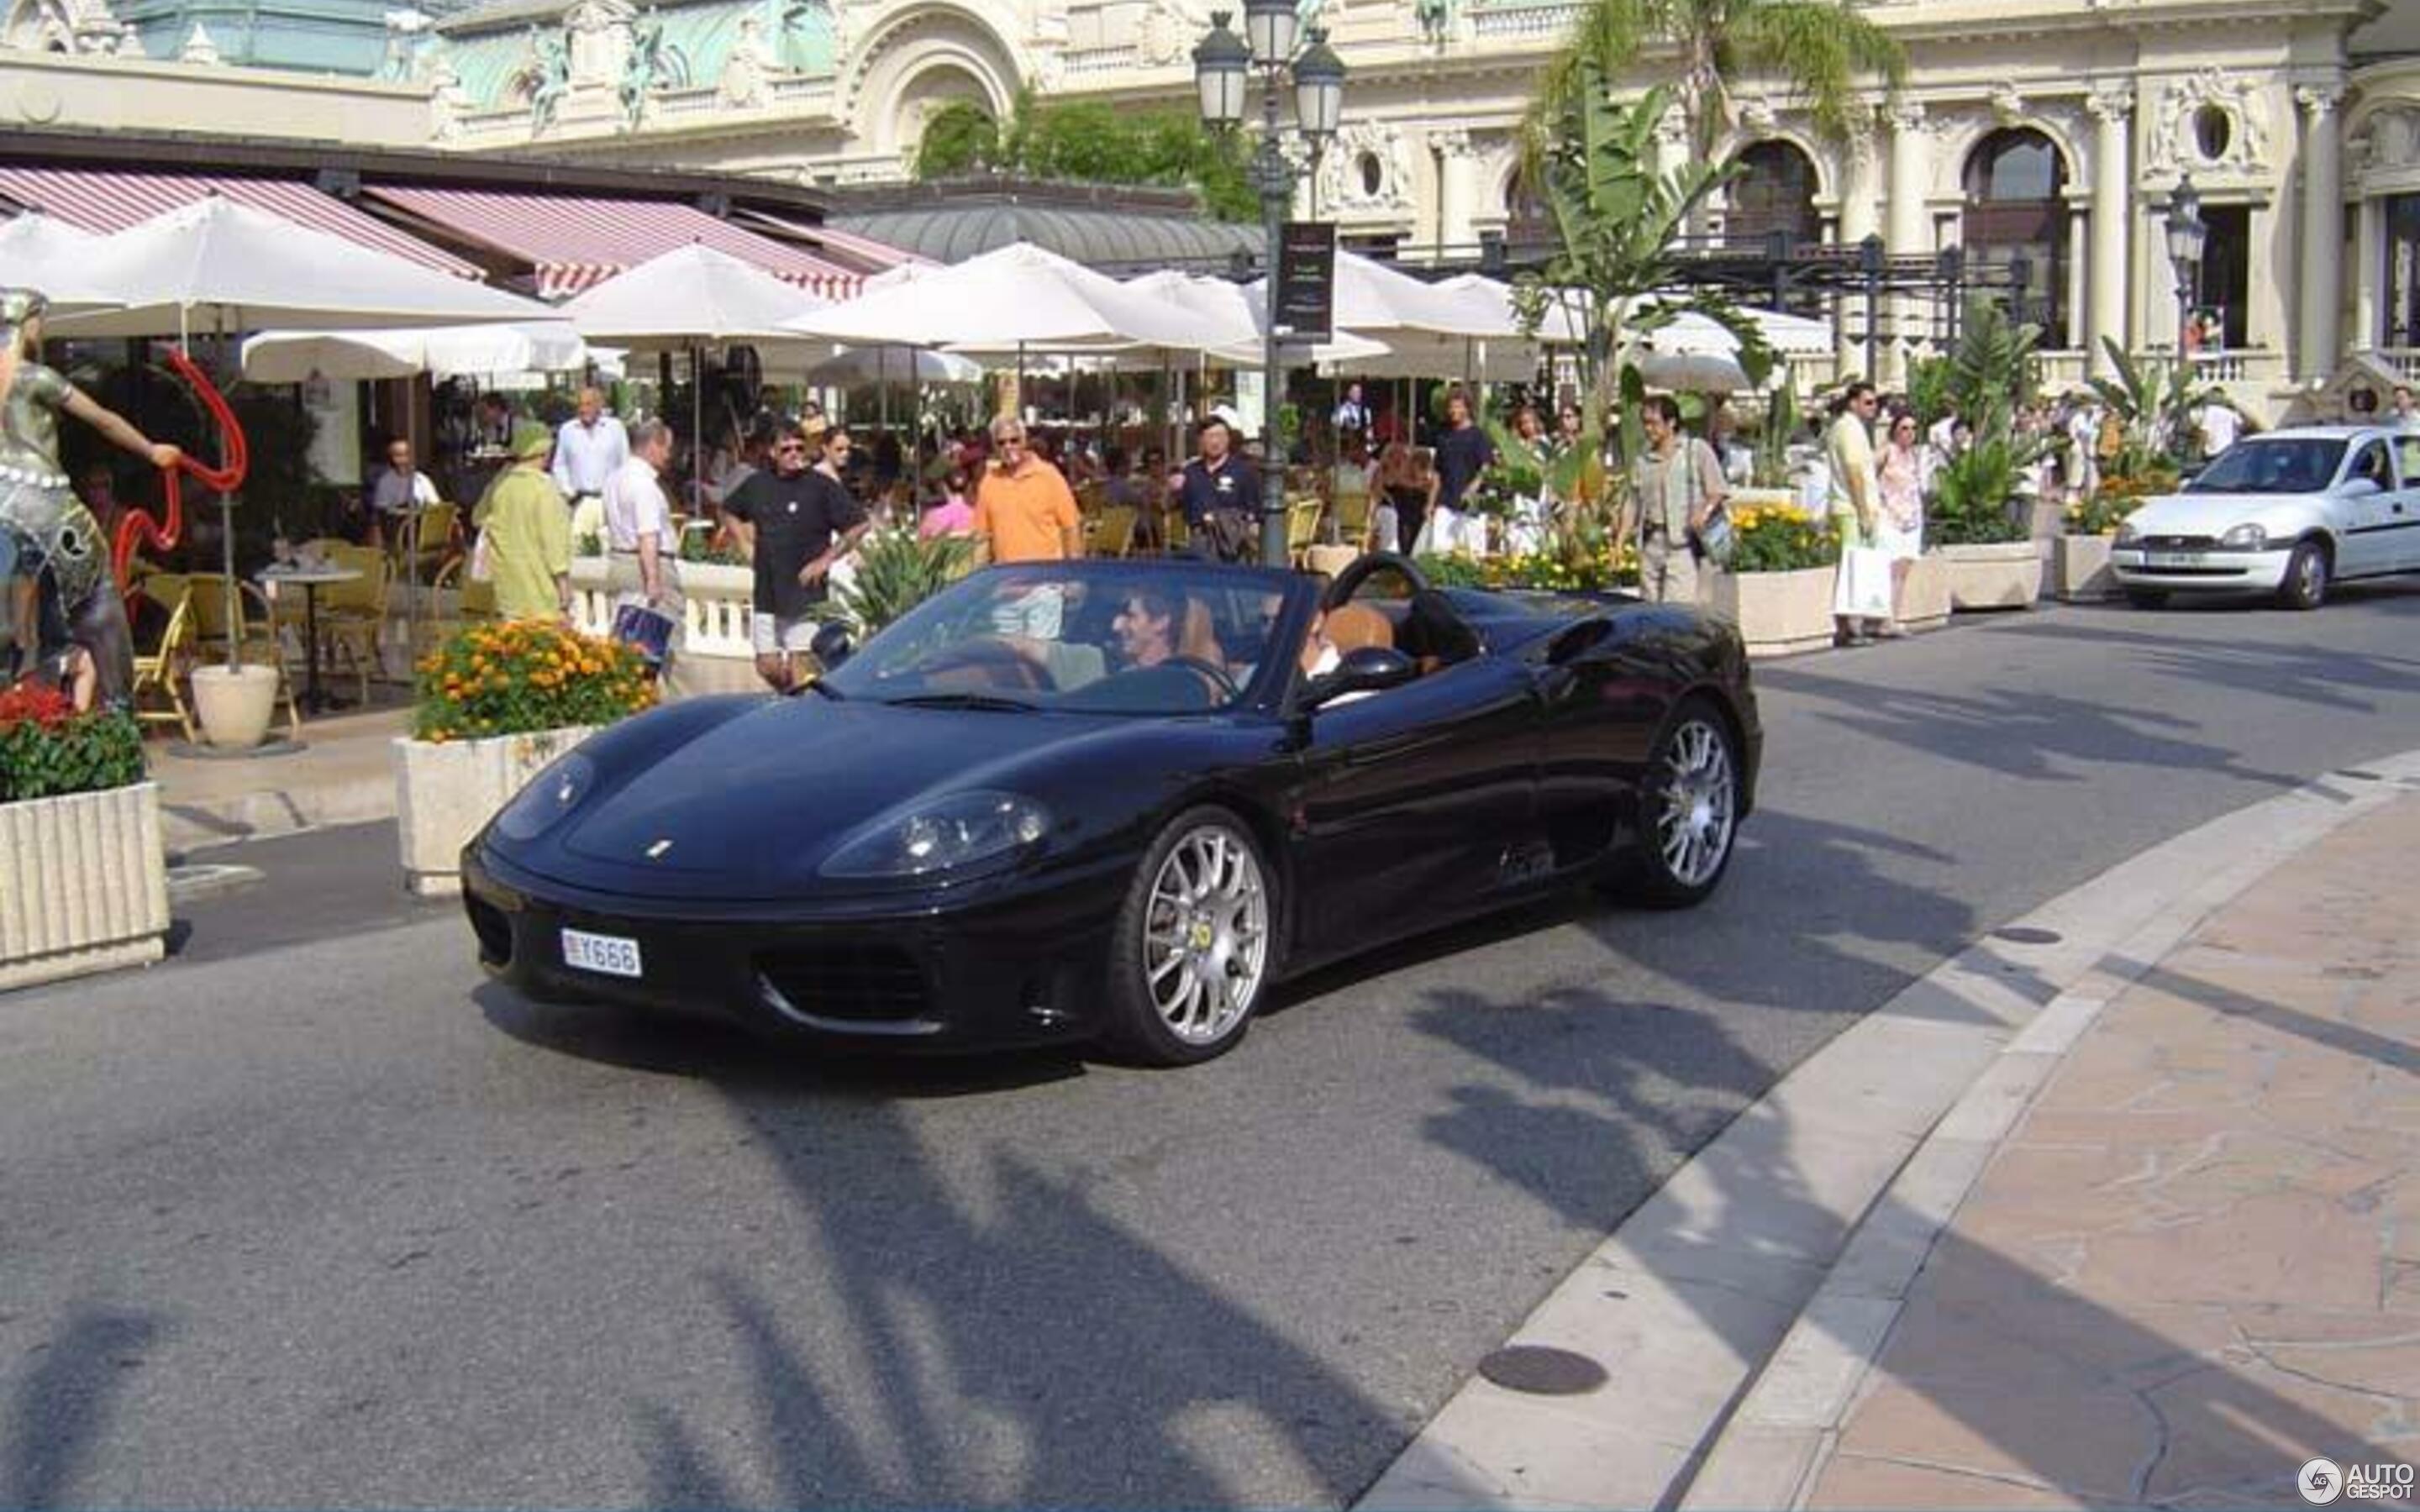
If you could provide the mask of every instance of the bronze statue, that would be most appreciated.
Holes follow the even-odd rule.
[[[98,521],[71,491],[58,456],[58,415],[62,411],[88,424],[112,442],[163,469],[175,468],[183,455],[176,445],[153,442],[123,418],[101,405],[39,360],[46,299],[35,289],[0,288],[0,685],[39,674],[73,690],[81,706],[98,698],[123,703],[132,692],[132,649],[122,598],[111,573],[110,551]]]

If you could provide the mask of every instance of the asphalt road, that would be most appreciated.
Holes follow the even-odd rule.
[[[2150,843],[2322,771],[2420,746],[2420,587],[2354,594],[2319,614],[2051,610],[1765,671],[1766,796],[1721,898],[1686,917],[1572,903],[1467,930],[1312,981],[1213,1066],[1154,1075],[1039,1057],[987,1063],[814,1065],[628,1016],[535,1008],[481,982],[463,929],[385,892],[392,853],[376,828],[246,847],[264,886],[194,907],[182,958],[154,972],[0,998],[0,1505],[999,1504],[1195,1505],[1349,1501],[1521,1316],[1668,1170],[1798,1059],[1955,949]]]

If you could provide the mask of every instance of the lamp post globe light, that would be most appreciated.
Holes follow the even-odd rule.
[[[2171,194],[2164,226],[2167,254],[2175,274],[2178,306],[2177,347],[2180,363],[2187,359],[2186,334],[2198,287],[2198,275],[2206,247],[2208,226],[2200,215],[2200,198],[2188,175],[2180,175],[2177,188]]]
[[[1265,266],[1264,402],[1262,433],[1264,497],[1262,553],[1264,563],[1282,567],[1289,560],[1283,484],[1284,463],[1278,425],[1283,378],[1279,328],[1279,250],[1298,176],[1282,138],[1280,109],[1282,86],[1290,74],[1295,107],[1295,128],[1314,163],[1339,128],[1346,69],[1316,27],[1309,31],[1307,47],[1295,0],[1244,0],[1244,37],[1230,29],[1233,11],[1213,11],[1210,30],[1192,52],[1202,119],[1214,129],[1236,128],[1242,124],[1249,76],[1257,69],[1262,84],[1262,131],[1248,170],[1262,207]]]

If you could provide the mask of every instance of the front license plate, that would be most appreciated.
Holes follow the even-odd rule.
[[[2153,567],[2196,567],[2206,565],[2209,559],[2207,553],[2195,551],[2154,551],[2146,554],[2146,565]]]
[[[598,934],[566,928],[560,932],[564,962],[569,967],[635,980],[643,975],[641,951],[637,941],[628,938]]]

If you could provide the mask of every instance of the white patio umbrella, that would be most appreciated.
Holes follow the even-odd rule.
[[[910,381],[921,384],[972,384],[981,382],[985,372],[982,363],[963,356],[928,349],[849,346],[828,348],[832,354],[805,366],[802,377],[808,384],[835,386],[864,382]]]
[[[1196,352],[1209,347],[1198,316],[1029,243],[1015,243],[950,267],[930,270],[787,323],[793,333],[860,345],[893,344],[970,352],[1096,351],[1140,347]]]
[[[107,288],[93,282],[90,265],[102,239],[43,213],[28,211],[0,224],[0,286],[30,287],[43,292],[54,316],[82,309],[110,308],[119,302]]]
[[[1681,392],[1722,393],[1749,392],[1754,386],[1734,355],[1704,350],[1668,351],[1649,349],[1639,357],[1640,377],[1651,386]]]
[[[550,310],[533,301],[293,223],[265,210],[209,195],[101,239],[91,255],[88,281],[118,300],[120,308],[59,317],[54,323],[57,335],[80,337],[184,335],[198,322],[248,331],[287,328],[323,330],[456,325],[549,318]]]
[[[1708,354],[1736,357],[1739,340],[1728,327],[1696,311],[1683,311],[1667,324],[1646,334],[1645,344],[1651,351],[1671,354]],[[1765,309],[1743,309],[1740,313],[1753,323],[1768,346],[1778,355],[1825,355],[1833,350],[1833,332],[1829,323]]]
[[[263,383],[301,383],[316,375],[333,379],[371,379],[407,377],[425,372],[440,377],[460,374],[492,375],[573,371],[583,367],[592,350],[572,326],[564,321],[534,321],[490,325],[344,332],[274,332],[253,336],[242,344],[242,370],[246,380]]]
[[[638,350],[689,352],[691,371],[693,462],[702,465],[705,456],[702,377],[705,347],[709,345],[781,343],[796,340],[785,323],[829,302],[737,257],[693,242],[641,263],[566,301],[559,314],[585,337]]]

